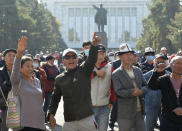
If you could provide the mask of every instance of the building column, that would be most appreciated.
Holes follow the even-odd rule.
[[[115,41],[117,44],[118,40],[118,8],[116,8],[116,12],[115,21]]]
[[[110,29],[111,25],[111,14],[110,16],[111,12],[110,7],[109,10],[108,13],[109,11],[108,16],[108,43],[110,43],[111,39],[111,27]]]
[[[133,8],[129,8],[129,32],[130,36],[129,40],[131,41],[131,36],[132,32],[131,27],[131,9]]]
[[[79,9],[81,10],[80,21],[81,22],[80,25],[80,31],[81,29],[80,33],[81,37],[80,35],[80,43],[84,42],[83,41],[83,8]]]
[[[75,44],[76,40],[76,9],[74,7],[74,39],[73,41]]]
[[[87,36],[87,40],[90,40],[90,8],[88,8],[88,18],[87,16],[88,22],[88,27],[87,25],[88,31]]]
[[[68,42],[69,41],[68,36],[69,38],[69,16],[67,15],[68,16],[63,15],[62,19],[63,18],[65,18],[65,21],[63,22],[63,26],[65,26],[65,29],[67,30],[65,30],[63,35],[65,35],[66,41]],[[63,14],[70,14],[69,13],[69,9],[65,7],[62,8]],[[64,38],[65,37],[63,37],[63,38]]]
[[[123,8],[122,19],[122,41],[126,41],[124,40],[125,34],[124,35],[125,28],[125,13],[124,15],[125,11],[125,8]]]

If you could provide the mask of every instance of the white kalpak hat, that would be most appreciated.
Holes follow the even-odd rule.
[[[123,43],[125,44],[121,44],[118,52],[117,53],[118,55],[122,55],[122,54],[130,52],[134,52],[129,46],[127,43]]]

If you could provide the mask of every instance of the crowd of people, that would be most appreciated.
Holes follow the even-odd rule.
[[[60,55],[57,51],[55,54],[49,54],[49,52],[37,54],[34,56],[26,52],[28,37],[22,37],[18,42],[17,49],[7,49],[2,53],[0,53],[0,87],[2,91],[0,94],[0,131],[9,131],[6,125],[7,109],[6,102],[3,97],[7,100],[10,91],[14,92],[19,91],[18,96],[20,101],[20,105],[21,126],[20,131],[42,131],[46,130],[46,124],[50,124],[51,128],[55,128],[56,124],[55,115],[61,98],[63,98],[64,106],[64,116],[65,122],[63,126],[63,131],[107,131],[109,126],[112,131],[117,122],[120,131],[154,131],[155,127],[162,131],[182,131],[182,50],[169,56],[165,47],[161,47],[161,51],[158,55],[151,47],[147,47],[143,53],[132,49],[125,43],[121,44],[117,52],[108,52],[106,48],[101,43],[101,38],[94,34],[92,41],[83,42],[83,47],[80,53],[73,49],[67,48]]]

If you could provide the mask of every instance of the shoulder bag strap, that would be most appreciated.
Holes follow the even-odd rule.
[[[7,107],[7,104],[8,106],[7,101],[5,97],[1,87],[0,86],[0,91],[4,100],[6,104]]]

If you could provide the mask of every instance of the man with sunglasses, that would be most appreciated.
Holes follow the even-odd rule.
[[[55,88],[53,93],[48,115],[51,127],[54,128],[56,124],[56,120],[55,120],[54,116],[56,113],[57,108],[61,98],[61,96],[63,96],[64,106],[64,114],[65,122],[63,126],[63,130],[66,131],[73,131],[77,130],[82,131],[96,131],[96,125],[94,119],[92,108],[91,95],[91,77],[90,77],[95,64],[97,60],[97,47],[101,40],[100,37],[97,37],[95,32],[92,44],[89,53],[89,55],[85,62],[78,66],[78,60],[77,53],[76,51],[72,49],[68,49],[64,50],[63,55],[63,63],[66,67],[66,71],[58,76],[56,79],[55,84]]]

